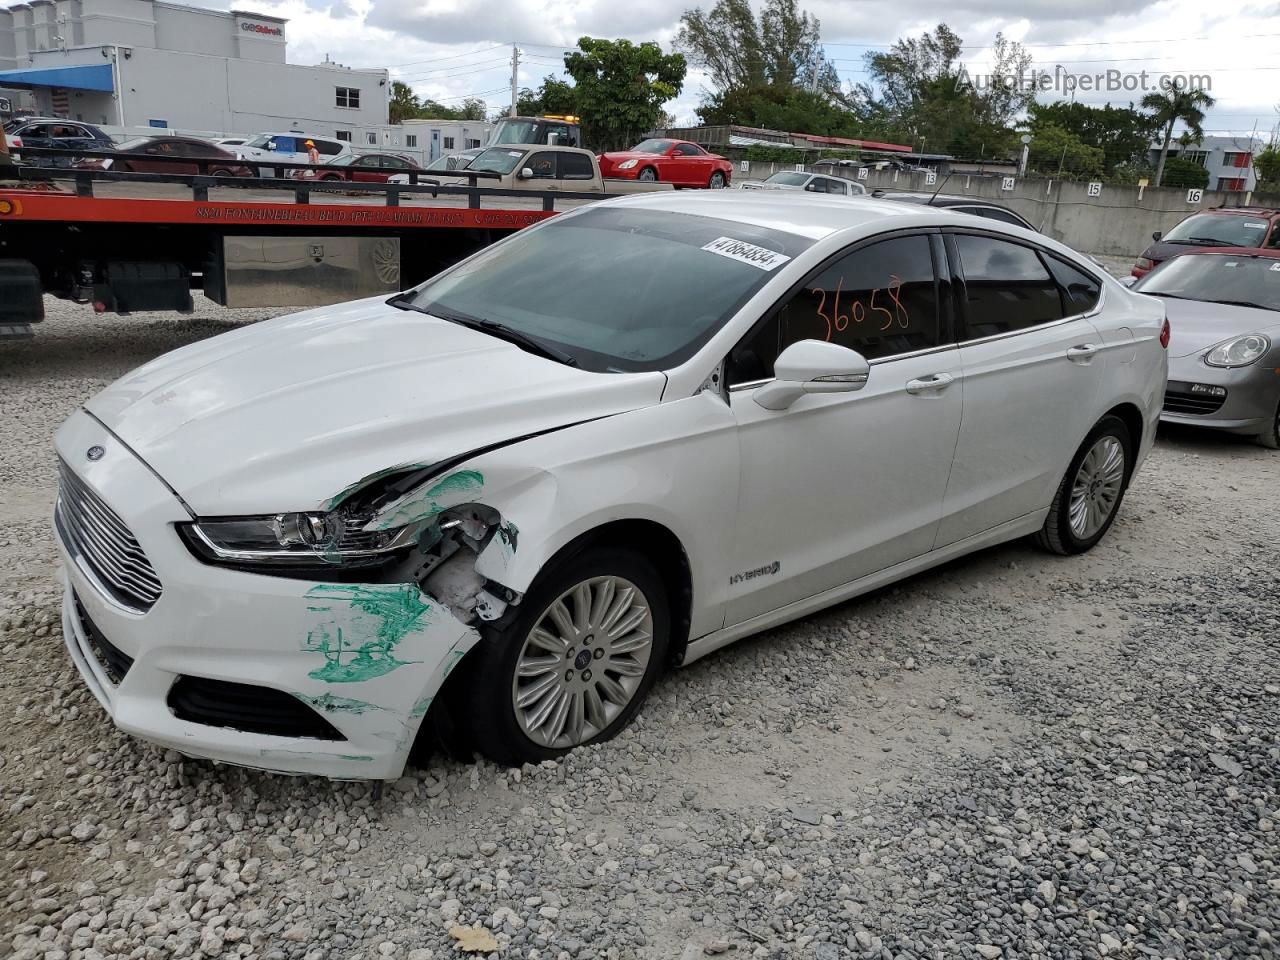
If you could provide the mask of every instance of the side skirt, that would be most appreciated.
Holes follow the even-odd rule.
[[[1034,533],[1041,528],[1048,512],[1047,508],[1012,520],[981,533],[807,598],[792,603],[748,620],[718,630],[690,642],[681,661],[682,667],[738,640],[802,617],[952,560],[958,556]]]

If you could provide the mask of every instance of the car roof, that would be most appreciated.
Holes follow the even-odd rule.
[[[739,221],[756,226],[798,234],[816,240],[850,228],[902,218],[904,227],[913,225],[909,221],[927,217],[936,223],[973,226],[973,218],[967,214],[950,212],[943,208],[935,208],[927,214],[916,205],[906,205],[860,195],[855,198],[827,196],[802,192],[718,190],[714,191],[668,191],[634,194],[608,201],[610,205],[616,204]],[[993,222],[983,224],[983,229],[999,229],[1002,225]]]
[[[1185,256],[1214,255],[1222,255],[1240,257],[1249,256],[1280,260],[1280,249],[1245,247],[1214,247],[1210,248],[1189,250],[1169,259],[1175,259]]]

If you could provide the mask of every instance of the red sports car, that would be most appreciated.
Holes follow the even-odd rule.
[[[666,139],[647,139],[629,151],[605,153],[598,158],[603,177],[669,182],[677,186],[718,189],[728,187],[732,173],[732,163],[720,155],[709,153],[696,143]]]

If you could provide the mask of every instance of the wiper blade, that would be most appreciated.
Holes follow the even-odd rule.
[[[1192,237],[1173,240],[1166,240],[1165,242],[1176,244],[1198,245],[1219,246],[1236,246],[1233,243],[1213,238]]]
[[[529,352],[572,367],[578,366],[578,361],[570,354],[539,339],[496,321],[478,318],[461,313],[445,312],[434,309],[423,311],[444,320],[458,324],[490,335],[521,347]]]
[[[416,312],[427,313],[428,311],[416,304],[413,300],[415,293],[414,291],[407,291],[395,295],[387,300],[385,304],[404,310],[411,310]]]
[[[1280,309],[1276,307],[1249,301],[1239,300],[1216,300],[1212,302],[1228,305],[1232,305],[1244,307],[1271,310],[1275,310]]]

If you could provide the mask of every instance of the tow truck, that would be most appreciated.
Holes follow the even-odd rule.
[[[322,180],[323,165],[269,162],[275,176],[262,176],[259,162],[241,161],[253,176],[211,176],[206,161],[197,161],[198,174],[126,173],[74,167],[80,159],[111,158],[110,151],[23,149],[23,163],[0,164],[0,337],[26,337],[44,317],[44,294],[90,305],[96,312],[192,311],[194,290],[227,307],[315,306],[406,289],[508,234],[574,206],[607,198],[607,193],[575,190],[571,181],[547,186],[567,189],[510,188],[491,184],[500,174],[466,170],[450,172],[448,184],[415,171],[404,184]],[[42,157],[73,153],[72,166],[51,168]]]

